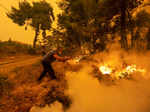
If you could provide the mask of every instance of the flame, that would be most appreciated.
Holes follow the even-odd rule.
[[[125,71],[129,74],[135,72],[133,71],[137,71],[136,66],[137,65],[132,65],[131,67],[130,65],[126,67]]]
[[[107,66],[100,66],[99,70],[103,73],[101,74],[111,74],[112,73],[112,69]]]
[[[73,64],[78,64],[80,61],[82,57],[78,57],[80,56],[73,58],[67,61],[68,63],[72,65],[72,64],[75,65]]]
[[[83,57],[84,56],[78,56],[73,59],[73,60],[75,63],[79,63],[80,61]]]
[[[76,62],[74,63],[79,63],[80,62],[80,58],[78,58],[74,60]]]
[[[145,69],[137,68],[137,67],[134,63],[133,65],[129,65],[124,68],[120,69],[122,70],[117,70],[111,67],[112,66],[103,65],[99,67],[100,72],[104,75],[106,75],[106,74],[111,76],[113,79],[113,77],[117,78],[117,79],[126,77],[131,75],[135,72],[145,73],[147,71]]]

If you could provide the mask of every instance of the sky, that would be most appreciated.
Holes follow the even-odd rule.
[[[11,6],[15,6],[17,7],[19,1],[24,1],[22,0],[0,0],[0,40],[4,41],[9,39],[10,37],[13,40],[18,41],[29,44],[32,44],[34,36],[34,30],[31,28],[27,28],[29,29],[25,31],[25,28],[23,27],[18,26],[17,24],[13,23],[11,19],[10,19],[6,16],[6,12],[10,11],[11,7]],[[58,7],[57,6],[56,1],[58,2],[59,0],[48,0],[46,1],[50,2],[54,9],[55,15],[59,13],[60,13],[60,11]],[[26,0],[29,1],[41,1],[39,0]]]
[[[19,1],[24,1],[22,0],[0,0],[0,40],[8,40],[10,37],[12,40],[16,40],[24,43],[32,44],[34,36],[34,30],[30,28],[27,28],[29,29],[25,31],[25,28],[23,27],[21,27],[14,23],[6,16],[6,12],[11,10],[11,6],[17,6]],[[55,15],[56,15],[61,12],[57,6],[56,3],[56,1],[58,2],[59,0],[45,0],[49,2],[50,2],[54,9],[54,11]],[[29,1],[40,1],[38,0],[26,0]],[[146,2],[150,2],[150,0],[145,0]],[[54,26],[56,26],[55,23]]]

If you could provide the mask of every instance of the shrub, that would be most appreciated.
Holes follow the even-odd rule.
[[[0,75],[0,97],[2,97],[4,95],[9,94],[10,91],[12,87],[12,83],[8,80],[8,77]]]

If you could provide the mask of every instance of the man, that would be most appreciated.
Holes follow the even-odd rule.
[[[41,52],[42,56],[46,55],[46,51],[45,53],[46,49],[45,46],[42,46],[41,48]]]
[[[52,79],[56,79],[56,76],[51,64],[53,63],[51,62],[54,62],[56,60],[63,61],[65,61],[71,58],[66,56],[64,57],[59,56],[62,54],[62,48],[59,48],[55,51],[51,51],[49,52],[43,57],[42,62],[43,67],[43,71],[40,76],[38,80],[40,81],[46,74],[47,72]]]

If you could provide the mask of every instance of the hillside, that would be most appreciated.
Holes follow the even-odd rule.
[[[8,57],[8,56],[23,55],[31,55],[35,54],[35,51],[32,47],[32,45],[26,44],[20,42],[8,40],[9,41],[0,41],[0,54],[1,52],[0,58]],[[40,48],[35,49],[38,51],[39,49]]]

